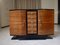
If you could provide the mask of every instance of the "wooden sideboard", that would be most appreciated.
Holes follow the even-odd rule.
[[[10,10],[10,16],[9,14],[10,20],[10,35],[13,36],[21,36],[34,34],[35,35],[53,35],[54,33],[54,10],[52,9],[13,9],[15,10]]]

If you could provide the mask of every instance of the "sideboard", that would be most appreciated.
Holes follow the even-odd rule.
[[[54,33],[54,9],[13,9],[11,10],[10,11],[9,19],[10,21],[10,35],[13,36],[20,36],[33,35],[53,35]]]

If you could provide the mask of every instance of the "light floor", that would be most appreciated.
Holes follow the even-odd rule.
[[[53,39],[41,40],[11,40],[12,36],[9,35],[9,27],[1,29],[0,32],[0,45],[60,45],[60,25],[55,25],[55,30],[54,28],[55,32],[53,38]]]

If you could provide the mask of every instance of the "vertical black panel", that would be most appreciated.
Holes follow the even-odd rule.
[[[60,0],[58,0],[58,24],[60,24]]]

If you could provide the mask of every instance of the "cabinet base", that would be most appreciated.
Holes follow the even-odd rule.
[[[12,40],[42,40],[49,39],[53,39],[53,38],[47,35],[27,35],[25,36],[14,36],[13,35]]]

